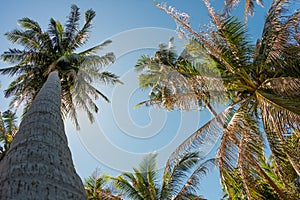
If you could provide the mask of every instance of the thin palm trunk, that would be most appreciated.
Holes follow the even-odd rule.
[[[61,87],[59,78],[57,72],[52,72],[36,97],[30,108],[21,122],[20,128],[13,141],[10,149],[4,158],[0,163],[0,194],[1,200],[38,199],[86,199],[84,188],[80,178],[75,171],[73,164],[70,150],[69,150],[60,108],[61,104]]]

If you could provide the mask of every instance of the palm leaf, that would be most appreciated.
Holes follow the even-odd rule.
[[[80,69],[81,70],[85,70],[88,72],[93,72],[95,73],[99,72],[102,68],[102,67],[110,64],[114,62],[115,61],[115,57],[113,53],[107,53],[106,55],[102,56],[95,55],[91,55],[83,56],[85,57],[81,60]],[[94,73],[90,73],[92,74]]]
[[[41,33],[42,31],[41,27],[39,26],[41,25],[37,24],[39,23],[27,17],[25,17],[19,20],[18,21],[18,22],[22,28],[23,28],[34,31],[38,33]]]
[[[100,44],[90,48],[86,50],[79,53],[79,55],[85,56],[88,55],[94,54],[98,52],[98,51],[104,49],[102,48],[108,45],[112,42],[111,40],[107,40],[105,41],[104,42]]]
[[[286,7],[289,3],[289,1],[283,0],[279,0],[277,1],[273,1],[266,18],[262,34],[262,40],[258,42],[257,48],[256,50],[257,54],[254,58],[254,64],[261,67],[260,65],[264,62],[264,65],[270,62],[277,63],[277,65],[281,65],[282,60],[280,57],[282,54],[283,49],[285,49],[285,44],[288,39],[288,35],[286,33],[287,29],[283,25],[285,19],[283,15],[286,11]],[[257,69],[260,70],[262,69]]]
[[[126,196],[131,198],[133,199],[140,200],[144,200],[144,199],[134,187],[125,179],[121,176],[117,176],[119,177],[114,178],[115,184],[118,189],[122,190],[122,191]]]
[[[255,4],[255,3],[262,7],[264,7],[264,5],[263,0],[255,0],[257,1],[251,0],[247,0],[245,1],[244,10],[244,23],[248,22],[247,21],[247,15],[248,15],[252,16],[254,14]],[[240,3],[240,0],[225,0],[225,5],[223,11],[226,15],[230,14],[235,7]]]
[[[62,84],[62,94],[61,105],[62,115],[63,119],[65,119],[69,117],[73,122],[74,123],[77,130],[79,130],[79,123],[77,118],[77,114],[75,104],[72,93],[70,90],[69,86],[66,84]]]
[[[209,151],[216,145],[216,142],[222,133],[223,133],[224,125],[228,123],[226,122],[231,119],[232,116],[235,111],[235,107],[230,106],[196,131],[183,142],[176,149],[170,156],[167,162],[164,173],[166,174],[173,170],[175,164],[186,152],[190,152],[197,151],[203,154],[202,157],[204,158]]]
[[[299,135],[300,128],[299,123],[300,119],[299,100],[295,99],[286,99],[274,94],[267,93],[262,90],[258,90],[256,93],[259,104],[261,108],[262,115],[262,119],[264,124],[265,129],[272,135],[272,131],[281,142],[285,143],[284,135],[289,134],[294,131]],[[297,160],[299,156],[299,146],[298,150],[292,151],[286,148],[285,149],[285,153],[297,174],[300,175],[300,166]]]
[[[1,56],[1,57],[3,61],[7,61],[11,63],[15,63],[24,61],[26,58],[26,54],[29,53],[27,54],[31,53],[27,51],[22,50],[24,51],[17,49],[9,49],[9,51],[5,51]],[[12,67],[11,67],[7,69],[12,69]],[[2,71],[4,70],[2,69],[1,69]]]
[[[194,187],[190,185],[190,187],[187,185],[189,184],[193,181],[197,182],[201,176],[201,175],[204,171],[205,174],[205,170],[201,172],[201,162],[202,160],[198,153],[199,152],[193,152],[189,153],[186,153],[183,157],[178,160],[174,166],[174,167],[170,174],[170,180],[169,182],[170,186],[168,187],[172,188],[172,196],[184,197],[189,195],[187,194],[192,194],[197,193],[199,188],[198,189],[196,184]]]
[[[120,193],[116,192],[115,190],[112,186],[110,182],[110,180],[111,180],[109,176],[105,174],[99,174],[99,170],[97,168],[90,177],[84,179],[84,184],[88,199],[91,200],[96,200],[100,199],[107,200],[121,200],[120,196],[119,198]]]
[[[66,23],[65,25],[66,29],[64,33],[63,41],[62,45],[63,44],[64,49],[69,50],[73,50],[73,46],[75,43],[75,38],[78,32],[79,26],[80,15],[79,8],[75,5],[74,4],[71,6],[71,10]]]
[[[224,134],[222,135],[220,145],[218,149],[218,153],[217,155],[218,159],[218,163],[220,167],[220,171],[221,170],[225,169],[229,171],[235,168],[237,161],[238,157],[239,145],[239,141],[242,135],[242,131],[243,131],[240,124],[240,121],[245,121],[244,119],[244,115],[246,108],[251,100],[252,99],[248,99],[241,103],[241,104],[233,114],[232,117],[229,122],[224,131]],[[222,172],[221,175],[222,177]]]
[[[85,12],[85,22],[82,28],[78,32],[74,39],[74,43],[72,48],[75,50],[77,48],[81,46],[86,43],[89,37],[89,33],[92,27],[92,26],[91,22],[96,15],[95,11],[94,11],[91,9],[90,9]]]
[[[197,199],[204,199],[199,197],[201,196],[196,195],[200,187],[200,182],[202,177],[205,176],[206,176],[210,169],[211,168],[213,167],[215,163],[215,159],[210,159],[203,162],[199,163],[197,167],[195,168],[194,172],[190,175],[189,176],[185,183],[177,194],[174,199],[181,199],[182,197],[197,196]]]
[[[50,19],[50,23],[48,27],[48,31],[49,35],[51,38],[51,44],[53,45],[54,51],[59,51],[57,52],[63,53],[64,49],[63,45],[62,47],[64,29],[62,25],[59,21],[57,21],[52,18]]]

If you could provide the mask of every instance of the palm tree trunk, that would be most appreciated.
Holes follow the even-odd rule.
[[[73,164],[70,150],[69,150],[60,108],[61,104],[61,87],[58,73],[55,71],[49,75],[48,79],[36,97],[21,123],[19,131],[15,136],[10,149],[7,154],[0,163],[0,194],[1,200],[40,199],[61,199],[65,200],[74,199],[86,199],[84,188],[80,178],[75,171]]]

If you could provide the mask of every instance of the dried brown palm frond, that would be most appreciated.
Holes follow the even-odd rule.
[[[200,153],[203,158],[205,157],[216,144],[220,136],[223,133],[225,124],[230,120],[232,116],[235,112],[235,106],[230,106],[196,131],[184,141],[181,145],[176,148],[170,156],[166,164],[165,173],[170,173],[173,169],[175,163],[187,152],[192,152],[196,150]]]
[[[264,5],[263,0],[246,0],[244,6],[244,23],[248,22],[247,21],[247,15],[253,16],[255,9],[255,3],[260,6],[263,7],[264,7]],[[225,0],[224,13],[228,15],[240,2],[240,0]]]

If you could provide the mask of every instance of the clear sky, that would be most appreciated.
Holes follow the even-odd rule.
[[[0,9],[0,52],[2,53],[9,48],[15,47],[4,38],[4,33],[18,27],[17,20],[26,17],[36,20],[46,30],[50,17],[54,18],[64,23],[66,18],[69,13],[71,4],[76,4],[81,10],[82,14],[89,8],[95,9],[97,15],[93,23],[94,27],[91,33],[91,37],[85,48],[94,46],[108,39],[114,41],[111,45],[104,49],[103,53],[110,51],[115,53],[117,61],[107,69],[117,74],[125,84],[114,87],[110,86],[98,86],[111,100],[110,104],[98,100],[100,111],[96,118],[96,122],[91,125],[86,119],[86,114],[80,115],[81,131],[76,131],[70,122],[66,120],[66,129],[70,147],[77,172],[83,178],[88,176],[98,167],[104,172],[116,175],[123,171],[129,170],[138,164],[143,156],[149,152],[159,152],[158,167],[162,167],[170,153],[186,138],[212,117],[208,113],[195,111],[191,112],[168,112],[147,107],[133,108],[137,103],[147,98],[147,92],[138,89],[136,74],[133,69],[136,61],[142,54],[152,55],[159,43],[167,43],[171,36],[176,36],[175,30],[176,26],[173,20],[169,16],[153,5],[152,0],[55,0],[48,1],[42,0],[3,0]],[[196,30],[208,21],[208,15],[201,0],[169,0],[164,2],[175,7],[179,10],[190,14],[192,27]],[[219,199],[222,193],[218,178],[218,174],[215,170],[203,180],[200,193],[209,199]],[[261,33],[264,19],[267,9],[259,9],[255,16],[249,19],[249,31],[254,43]],[[0,76],[1,85],[0,98],[0,111],[8,109],[8,100],[3,98],[3,91],[10,81],[7,77]],[[185,41],[175,38],[175,43],[179,54],[182,49]],[[242,7],[234,13],[242,17]],[[7,67],[6,63],[0,62],[0,68]],[[222,107],[218,107],[219,112]]]

